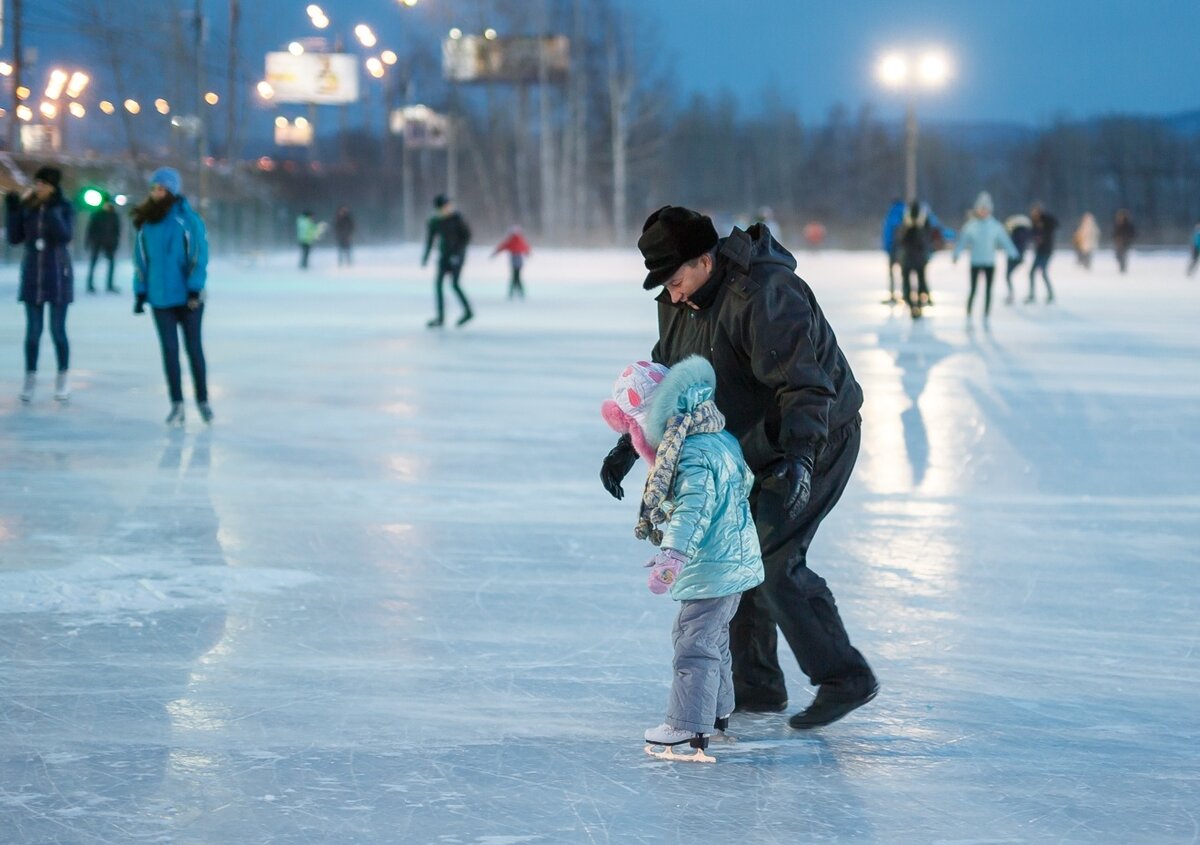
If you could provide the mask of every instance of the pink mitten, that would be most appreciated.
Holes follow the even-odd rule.
[[[681,571],[687,562],[687,558],[675,549],[666,548],[661,550],[644,565],[652,570],[648,579],[649,590],[657,595],[667,592],[677,579]]]

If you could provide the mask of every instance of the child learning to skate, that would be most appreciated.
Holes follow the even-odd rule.
[[[646,752],[658,757],[713,762],[704,752],[713,729],[724,730],[734,702],[728,628],[743,592],[763,582],[764,574],[758,538],[747,500],[753,478],[736,439],[725,430],[725,420],[713,401],[716,375],[709,361],[694,355],[670,368],[641,360],[624,369],[616,381],[611,398],[602,404],[603,419],[618,433],[629,433],[639,455],[652,465],[641,502],[635,535],[661,547],[648,563],[650,590],[660,594],[668,591],[681,605],[673,630],[674,673],[665,723],[645,732]],[[674,755],[671,748],[686,743],[697,749],[693,755]]]

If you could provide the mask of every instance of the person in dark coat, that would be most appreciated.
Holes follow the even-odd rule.
[[[903,298],[913,318],[921,318],[923,306],[929,299],[926,271],[933,247],[933,227],[928,208],[915,199],[906,209],[896,235],[896,250],[901,269]],[[914,290],[911,283],[914,275],[918,286]]]
[[[95,293],[94,274],[98,258],[103,253],[108,263],[106,291],[110,293],[119,293],[113,282],[115,253],[119,246],[120,238],[120,220],[112,201],[105,201],[102,208],[91,214],[85,234],[86,244],[90,254],[90,260],[87,284],[87,293]]]
[[[69,398],[69,345],[66,329],[67,310],[74,297],[73,267],[68,247],[74,232],[74,211],[61,192],[62,173],[58,168],[42,167],[35,173],[33,185],[21,193],[11,192],[5,196],[7,237],[10,245],[25,244],[25,249],[21,267],[18,300],[25,304],[26,318],[25,353],[25,377],[20,399],[26,402],[32,401],[36,385],[36,373],[46,311],[50,313],[50,331],[58,361],[54,397],[62,402]]]
[[[1025,301],[1028,304],[1036,301],[1035,291],[1037,272],[1041,271],[1046,290],[1046,305],[1054,302],[1054,294],[1048,274],[1048,266],[1053,254],[1055,233],[1058,226],[1058,219],[1050,214],[1039,204],[1034,204],[1030,211],[1031,227],[1031,239],[1034,251],[1034,255],[1029,278],[1030,283],[1029,294]]]
[[[1021,214],[1014,214],[1005,220],[1004,225],[1017,251],[1015,258],[1010,255],[1006,257],[1006,267],[1005,276],[1007,288],[1006,305],[1012,305],[1014,301],[1014,290],[1012,282],[1012,276],[1015,269],[1022,264],[1032,235],[1032,222],[1028,216]]]
[[[336,212],[333,225],[337,251],[337,266],[352,265],[351,251],[355,227],[355,220],[349,208],[343,205]]]
[[[1120,273],[1124,274],[1127,270],[1128,256],[1136,234],[1136,228],[1133,222],[1131,214],[1128,209],[1121,209],[1116,212],[1114,223],[1113,237],[1114,250]]]
[[[435,285],[436,316],[426,324],[429,328],[442,327],[444,320],[444,280],[449,276],[452,287],[462,306],[463,312],[456,325],[461,326],[473,318],[472,309],[460,286],[460,278],[471,234],[469,227],[447,195],[439,195],[434,199],[435,215],[428,220],[427,237],[421,267],[426,265],[435,241],[438,245],[439,255]]]
[[[827,583],[807,566],[807,552],[820,523],[838,501],[849,480],[861,444],[861,390],[810,287],[795,274],[796,260],[760,225],[719,238],[709,218],[687,208],[666,206],[650,215],[638,244],[649,272],[642,286],[647,290],[663,285],[658,302],[659,338],[651,358],[670,367],[690,355],[699,354],[712,363],[717,375],[715,400],[755,477],[750,501],[761,544],[766,574],[765,584],[745,593],[730,630],[738,711],[778,712],[786,709],[788,696],[777,654],[777,625],[807,676],[819,688],[811,705],[788,721],[794,729],[807,729],[829,724],[871,700],[879,689],[875,676],[860,652],[852,646]],[[621,481],[637,459],[629,436],[623,436],[602,463],[601,480],[611,496],[622,498]]]

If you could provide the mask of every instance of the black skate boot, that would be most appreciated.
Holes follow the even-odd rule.
[[[825,726],[842,718],[854,710],[870,702],[877,694],[879,686],[873,675],[855,676],[840,683],[822,684],[809,707],[789,719],[789,724],[793,729],[804,730]]]

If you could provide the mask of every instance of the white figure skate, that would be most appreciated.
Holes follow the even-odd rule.
[[[716,762],[715,758],[704,753],[709,741],[707,735],[674,728],[664,723],[658,727],[647,730],[644,735],[646,743],[645,750],[647,754],[659,759],[676,761],[710,763]],[[675,754],[674,747],[685,744],[696,750],[693,754]]]

